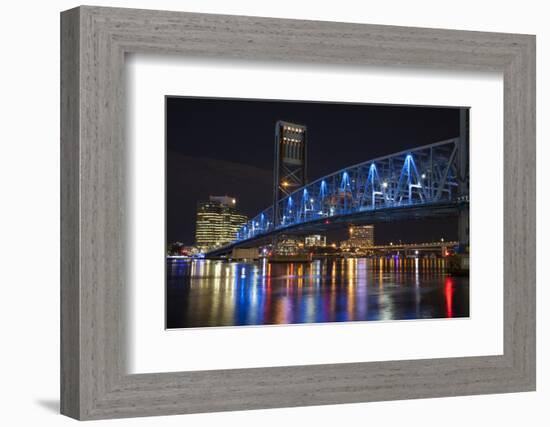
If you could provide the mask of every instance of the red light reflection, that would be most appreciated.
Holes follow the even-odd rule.
[[[452,302],[453,296],[453,282],[451,278],[447,277],[445,281],[445,287],[444,289],[446,305],[446,313],[449,318],[453,317],[453,306]]]

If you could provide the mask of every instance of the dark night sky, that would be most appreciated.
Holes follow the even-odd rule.
[[[229,195],[238,198],[238,210],[251,217],[270,205],[272,200],[272,177],[275,122],[281,120],[307,125],[308,131],[308,177],[309,181],[361,161],[458,136],[459,132],[459,110],[455,108],[435,108],[373,105],[227,99],[166,97],[167,190],[167,242],[181,241],[191,245],[194,241],[194,227],[197,201],[207,199],[209,195]],[[425,241],[442,238],[456,239],[456,220],[439,220],[406,222],[376,225],[376,243],[392,241]]]

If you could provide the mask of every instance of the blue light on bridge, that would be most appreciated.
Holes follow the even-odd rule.
[[[307,222],[321,220],[326,221],[327,217],[355,214],[367,210],[389,209],[412,205],[425,205],[451,201],[459,199],[456,166],[456,158],[453,154],[458,143],[458,138],[438,143],[360,163],[321,178],[297,190],[279,201],[280,218],[273,218],[274,207],[268,208],[249,221],[237,233],[237,241],[249,239]]]
[[[345,171],[342,173],[341,186],[341,191],[343,192],[347,191],[348,187],[350,187],[349,179],[349,175],[347,171]]]
[[[307,188],[304,188],[302,197],[302,201],[303,203],[307,203],[308,199],[309,199],[308,195],[308,191]]]
[[[306,219],[308,208],[308,202],[309,204],[313,203],[310,200],[307,188],[304,188],[303,190],[301,208],[300,206],[299,219],[301,221],[305,221]]]
[[[411,204],[415,202],[424,202],[424,192],[422,191],[421,176],[418,171],[413,155],[409,154],[405,157],[405,161],[402,168],[397,188],[397,192],[396,199],[399,204]],[[415,200],[415,195],[417,196]]]

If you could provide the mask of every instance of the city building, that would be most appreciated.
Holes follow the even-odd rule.
[[[274,248],[274,253],[278,255],[295,255],[303,251],[304,246],[304,242],[302,238],[298,237],[284,235],[279,237],[277,242]]]
[[[326,236],[317,234],[315,235],[310,235],[305,237],[305,247],[325,247],[326,245]]]
[[[246,216],[238,213],[236,209],[237,202],[235,198],[227,196],[210,196],[208,201],[200,201],[197,206],[196,229],[195,231],[196,245],[200,251],[204,252],[224,245],[235,239],[238,230],[247,220]]]
[[[351,251],[363,251],[373,247],[374,245],[374,225],[365,225],[357,226],[351,225],[348,230],[349,234],[348,240],[342,242],[342,247]]]

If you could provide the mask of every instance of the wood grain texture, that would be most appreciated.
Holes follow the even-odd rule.
[[[93,419],[236,410],[535,390],[535,36],[446,30],[125,9],[82,7],[62,13],[62,372],[61,385],[62,413],[77,419]],[[195,57],[290,61],[296,64],[318,63],[359,67],[366,65],[500,71],[504,74],[504,213],[504,355],[496,356],[208,371],[128,375],[125,366],[126,350],[125,299],[130,275],[125,256],[129,238],[126,221],[126,166],[124,56],[128,53],[174,54]]]
[[[60,161],[62,166],[61,177],[61,266],[61,337],[60,342],[61,368],[60,372],[61,398],[61,412],[76,418],[80,413],[80,389],[79,374],[80,370],[79,321],[79,264],[79,170],[80,166],[79,155],[79,67],[79,10],[65,12],[61,21],[61,77],[62,99],[60,115],[61,119],[61,138]]]

